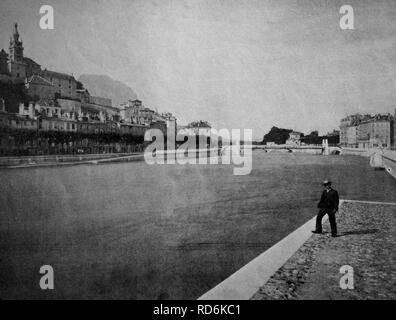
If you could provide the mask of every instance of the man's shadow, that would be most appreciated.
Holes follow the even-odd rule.
[[[379,232],[379,229],[363,229],[359,230],[356,230],[346,231],[338,234],[337,237],[352,235],[356,235],[373,234]],[[331,233],[329,232],[324,232],[327,233]]]

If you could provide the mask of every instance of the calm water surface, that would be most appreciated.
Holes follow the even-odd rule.
[[[316,204],[320,195],[322,179],[331,179],[341,198],[352,199],[396,202],[396,181],[384,171],[375,171],[368,166],[368,159],[354,156],[320,156],[301,154],[282,154],[254,151],[252,174],[245,176],[233,176],[232,166],[220,165],[175,165],[149,166],[142,162],[66,167],[6,170],[0,172],[0,298],[62,298],[70,299],[93,298],[142,299],[193,299],[197,298],[311,218],[316,214]],[[39,287],[40,266],[50,264],[55,269],[55,290],[42,291]]]

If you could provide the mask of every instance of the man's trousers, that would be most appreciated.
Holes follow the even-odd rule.
[[[325,215],[328,214],[329,220],[330,223],[332,236],[336,236],[337,234],[337,229],[335,213],[336,211],[333,209],[320,209],[316,218],[316,232],[322,232],[322,220]]]

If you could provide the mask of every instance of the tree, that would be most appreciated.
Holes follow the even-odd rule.
[[[280,128],[273,126],[269,132],[265,135],[264,134],[263,142],[264,144],[268,142],[273,142],[277,144],[285,144],[287,139],[289,138],[289,134],[294,130],[288,129]]]
[[[211,128],[211,126],[208,122],[203,120],[198,120],[200,121],[194,121],[188,124],[187,127],[190,128]]]
[[[35,100],[33,98],[28,96],[26,89],[24,84],[22,83],[15,84],[10,81],[8,82],[0,82],[0,98],[4,98],[7,112],[16,113],[19,111],[19,103],[26,103],[31,100]]]

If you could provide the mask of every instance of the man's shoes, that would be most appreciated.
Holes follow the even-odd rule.
[[[317,234],[322,234],[322,232],[320,231],[313,230],[312,233]]]
[[[338,237],[338,235],[336,234],[332,234],[333,239],[334,238]]]

